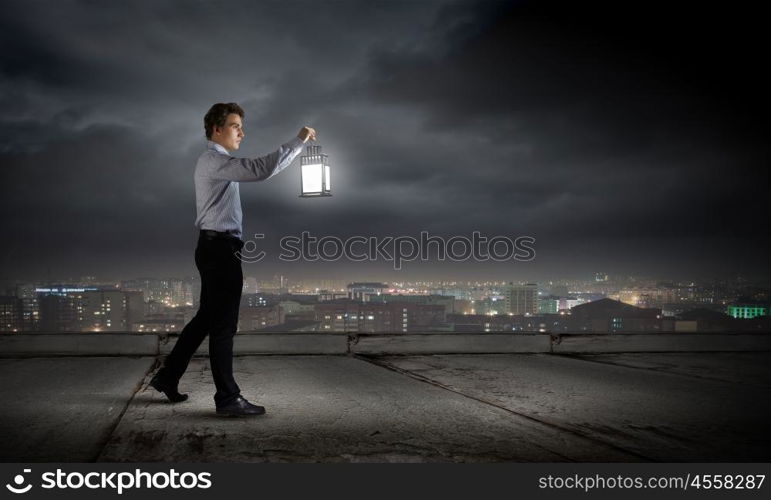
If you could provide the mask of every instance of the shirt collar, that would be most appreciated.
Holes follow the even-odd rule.
[[[224,154],[229,155],[229,152],[221,145],[213,141],[209,140],[207,140],[207,147],[208,149],[217,151]]]

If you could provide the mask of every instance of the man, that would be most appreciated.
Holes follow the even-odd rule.
[[[171,402],[186,401],[187,395],[178,393],[178,383],[198,347],[208,333],[211,369],[216,389],[214,398],[217,414],[228,416],[260,415],[265,412],[264,407],[252,404],[242,397],[233,376],[233,337],[237,329],[239,307],[243,284],[241,262],[235,254],[243,247],[242,234],[242,213],[238,183],[266,180],[286,168],[301,151],[303,142],[315,139],[315,130],[304,126],[295,138],[284,144],[276,151],[266,156],[252,159],[231,157],[229,152],[238,149],[244,134],[242,119],[245,112],[235,103],[219,103],[212,106],[205,116],[204,121],[208,149],[199,157],[194,174],[197,210],[196,226],[201,229],[195,254],[195,261],[201,277],[201,294],[199,310],[196,315],[185,327],[163,366],[151,380],[150,385],[165,394]]]

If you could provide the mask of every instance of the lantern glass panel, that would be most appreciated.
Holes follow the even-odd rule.
[[[324,165],[325,187],[325,191],[330,191],[331,189],[331,185],[330,166],[328,165]]]
[[[303,194],[310,193],[318,193],[322,192],[322,164],[309,164],[307,165],[302,165],[302,190]]]

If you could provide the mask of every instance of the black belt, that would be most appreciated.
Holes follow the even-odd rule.
[[[239,239],[235,232],[227,231],[222,232],[213,230],[202,229],[199,235],[211,238]]]

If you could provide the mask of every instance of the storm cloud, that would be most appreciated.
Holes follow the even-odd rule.
[[[4,236],[0,243],[0,278],[74,277],[83,274],[120,278],[193,274],[195,202],[191,172],[204,145],[202,117],[212,102],[237,101],[246,109],[246,137],[238,156],[266,155],[305,125],[313,126],[333,165],[333,198],[313,200],[298,198],[299,170],[293,167],[266,183],[242,184],[245,234],[266,233],[265,245],[276,250],[279,237],[309,231],[316,235],[417,236],[420,230],[442,235],[529,235],[536,238],[537,257],[531,263],[412,264],[401,276],[518,279],[589,276],[596,271],[696,278],[751,273],[768,276],[768,179],[764,121],[768,112],[760,16],[654,3],[634,7],[582,2],[405,1],[361,2],[0,2],[0,40],[6,49],[0,59],[0,183]],[[361,263],[286,264],[270,259],[245,273],[281,272],[345,278],[379,278],[384,266]]]

